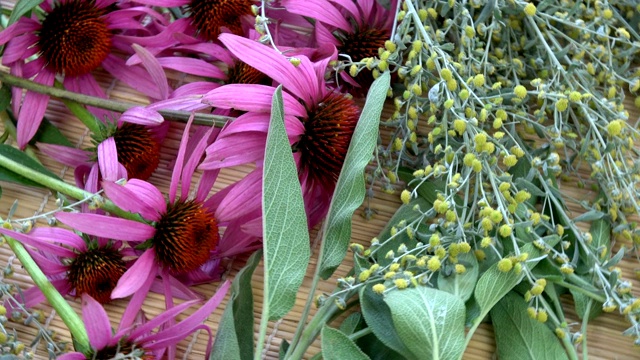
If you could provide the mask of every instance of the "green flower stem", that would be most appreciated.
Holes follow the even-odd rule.
[[[89,106],[119,112],[123,112],[131,108],[142,105],[134,103],[115,101],[81,94],[37,83],[30,80],[17,77],[0,70],[0,82],[32,91],[52,96],[59,99],[72,101]],[[199,113],[195,113],[194,124],[221,127],[235,118],[231,117]],[[156,110],[167,119],[183,122],[186,122],[193,113],[185,111],[162,109],[164,110]]]
[[[576,291],[590,298],[602,303],[606,302],[606,298],[605,297],[587,290],[581,285],[580,286],[576,285],[563,281],[555,281],[555,283],[568,289]]]
[[[590,300],[587,303],[584,314],[585,314],[584,318],[581,320],[583,320],[581,329],[582,337],[582,350],[583,360],[588,360],[588,356],[587,335],[587,327],[589,319],[588,318],[594,301]]]
[[[74,341],[75,349],[87,356],[91,356],[91,347],[86,329],[82,320],[64,298],[49,281],[22,244],[16,240],[8,236],[4,236],[12,250],[34,282],[42,292],[47,300],[59,315],[69,330]]]
[[[86,107],[79,103],[78,102],[62,98],[62,101],[65,105],[93,134],[97,135],[102,133],[101,128],[99,121],[92,113],[88,111]],[[62,90],[62,85],[56,80],[56,87]]]
[[[32,169],[26,167],[0,154],[0,166],[12,171],[48,188],[74,198],[79,199],[90,199],[95,195],[59,180],[50,177]],[[104,210],[119,217],[132,220],[141,221],[139,215],[133,214],[118,207],[111,201],[104,199],[97,205]]]

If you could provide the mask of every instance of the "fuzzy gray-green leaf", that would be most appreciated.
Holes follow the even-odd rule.
[[[273,100],[270,125],[266,145],[263,178],[263,219],[265,280],[265,295],[268,308],[268,319],[273,320],[280,319],[293,307],[298,289],[302,283],[309,261],[310,253],[308,227],[300,184],[289,141],[285,130],[282,91],[279,86],[275,92]]]
[[[321,337],[322,351],[323,358],[327,360],[340,360],[344,359],[357,360],[369,360],[369,357],[361,351],[355,343],[346,335],[339,330],[330,327],[325,324],[322,329]]]
[[[402,290],[395,290],[385,294],[385,301],[390,309],[395,329],[406,346],[416,359],[459,359],[464,351],[464,339],[465,307],[463,301],[458,297],[449,293],[435,289],[424,287],[419,287]]]
[[[380,117],[389,85],[390,77],[389,72],[384,72],[370,87],[365,105],[351,140],[336,187],[324,227],[324,235],[322,244],[321,275],[323,279],[329,278],[343,260],[346,254],[351,235],[351,219],[354,212],[364,201],[365,193],[364,169],[370,161],[378,138],[378,129]]]
[[[568,358],[560,342],[547,325],[530,318],[527,314],[527,304],[521,296],[511,293],[503,298],[491,311],[491,316],[495,331],[498,354],[499,359],[519,359],[543,360],[548,359],[559,360]]]

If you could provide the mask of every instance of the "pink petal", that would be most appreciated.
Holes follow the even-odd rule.
[[[238,58],[242,61],[262,72],[281,84],[287,89],[301,98],[305,104],[313,104],[319,96],[320,87],[322,82],[317,78],[313,69],[308,61],[303,61],[306,57],[300,56],[301,63],[296,67],[286,59],[284,55],[275,52],[275,50],[259,43],[242,37],[230,34],[221,34],[218,39]]]
[[[157,265],[155,259],[155,253],[152,248],[146,250],[124,274],[118,281],[116,287],[112,290],[111,297],[113,299],[123,298],[135,293],[144,285],[148,282],[150,277],[153,278],[157,275]]]
[[[206,150],[206,155],[205,160],[201,163],[200,168],[206,170],[210,170],[239,165],[257,161],[264,157],[264,147],[266,143],[266,133],[251,132],[242,134],[234,134],[224,137],[220,137],[211,145]]]
[[[119,240],[138,241],[144,241],[154,236],[155,232],[155,228],[147,224],[135,221],[97,214],[81,213],[59,212],[54,216],[61,222],[77,230],[86,234]]]
[[[71,147],[53,144],[41,143],[37,143],[36,145],[41,152],[59,162],[63,164],[74,168],[87,163],[89,160],[89,153],[82,149],[72,148]]]
[[[86,356],[83,354],[79,352],[73,352],[69,353],[65,353],[56,357],[59,360],[86,360]]]
[[[37,46],[32,46],[39,40],[35,35],[31,33],[27,33],[16,37],[11,41],[6,44],[2,61],[3,64],[11,64],[18,61],[26,59],[38,52],[39,50]]]
[[[283,0],[282,4],[286,9],[292,13],[304,16],[311,16],[319,21],[324,22],[345,31],[351,30],[351,26],[339,10],[333,6],[330,6],[326,1],[312,0],[299,1],[295,0]],[[340,4],[346,3],[351,1],[341,1]]]
[[[82,294],[82,318],[87,330],[91,346],[95,349],[99,350],[106,347],[110,340],[112,331],[110,322],[107,313],[101,304],[95,300],[90,296],[86,294]]]
[[[111,54],[102,62],[101,66],[116,78],[135,89],[155,99],[165,99],[168,95],[168,85],[164,93],[165,87],[159,88],[158,84],[150,79],[149,73],[142,68],[125,66],[125,61]]]
[[[194,118],[194,114],[192,113],[184,130],[183,131],[174,168],[171,178],[169,198],[169,201],[173,203],[173,202],[176,197],[177,190],[181,177],[186,149],[189,137],[189,130]],[[182,186],[188,188],[191,184],[181,184]]]
[[[243,179],[241,183],[233,187],[220,203],[215,214],[220,221],[229,221],[243,216],[255,210],[256,209],[246,205],[259,203],[262,195],[262,171],[253,171]]]
[[[39,94],[32,91],[27,91],[21,108],[18,116],[17,133],[17,141],[20,149],[24,149],[28,143],[33,137],[37,131],[41,123],[49,101],[49,95]],[[53,85],[55,75],[49,71],[44,69],[35,77],[34,82],[49,86]]]
[[[221,85],[217,83],[212,82],[200,81],[196,81],[184,85],[178,88],[171,93],[170,98],[174,98],[181,97],[186,95],[190,95],[197,94],[203,95],[216,88],[220,87]],[[202,98],[201,97],[197,99],[197,103],[201,103]]]
[[[118,153],[114,137],[109,137],[100,143],[97,148],[98,163],[103,179],[110,181],[115,181],[127,177],[126,171],[118,161]]]
[[[97,97],[104,98],[108,97],[91,73],[82,75],[73,77],[68,76],[64,78],[63,85],[67,90]],[[111,119],[117,117],[116,113],[106,110],[93,107],[88,107],[89,111],[102,121],[106,119]]]
[[[145,107],[140,106],[136,106],[129,109],[124,112],[120,117],[119,122],[125,122],[142,125],[149,126],[158,125],[163,123],[164,119],[162,115],[156,111]]]
[[[228,78],[225,73],[217,67],[203,60],[184,57],[165,57],[157,59],[161,66],[165,68],[182,72],[194,75],[224,80]]]
[[[170,328],[170,331],[160,332],[144,338],[145,347],[154,345],[150,342],[158,342],[168,339],[166,338],[185,337],[192,332],[215,310],[225,297],[230,287],[231,283],[227,279],[220,287],[212,297],[203,305],[191,315]]]
[[[103,181],[102,186],[108,198],[112,200],[116,205],[127,211],[140,214],[145,219],[155,221],[160,220],[160,214],[166,212],[166,205],[163,196],[156,187],[144,181],[136,179],[131,179],[123,186],[110,181]]]
[[[202,100],[205,103],[218,108],[236,109],[242,111],[270,113],[271,109],[272,100],[275,89],[271,86],[259,85],[235,84],[227,84],[211,91],[204,96]],[[307,117],[307,112],[303,105],[287,92],[282,92],[285,114],[303,117]]]
[[[209,128],[207,132],[200,139],[192,150],[187,156],[187,160],[184,164],[182,170],[181,185],[182,183],[181,192],[181,198],[186,199],[189,194],[190,186],[185,186],[186,184],[190,185],[192,180],[193,174],[196,168],[200,162],[207,146],[208,145],[207,141],[209,137],[213,130],[213,128]]]
[[[168,98],[169,91],[169,87],[165,71],[163,69],[163,65],[161,65],[160,61],[148,51],[142,47],[136,44],[133,44],[132,47],[141,60],[141,63],[147,71],[160,93],[161,97],[160,99],[164,99]]]
[[[41,24],[35,20],[25,17],[21,17],[18,21],[8,27],[0,32],[0,45],[4,45],[9,41],[20,35],[37,30],[41,28]]]
[[[133,324],[136,318],[140,314],[140,310],[144,301],[147,297],[149,291],[156,278],[155,273],[156,275],[157,269],[154,273],[153,268],[151,273],[139,288],[135,291],[128,304],[122,316],[121,321],[118,327],[118,331],[115,336],[117,338],[121,338],[121,332],[128,332],[128,328]]]
[[[33,237],[28,234],[20,233],[2,228],[0,228],[0,234],[11,237],[20,242],[40,250],[54,254],[58,256],[63,257],[71,258],[75,257],[75,253],[67,248]]]
[[[148,333],[151,333],[152,330],[180,314],[188,308],[193,305],[198,303],[198,300],[191,300],[178,305],[164,311],[156,317],[141,325],[136,327],[133,331],[131,331],[130,337],[131,339],[140,341],[139,337],[143,336]],[[143,342],[146,339],[142,339]]]
[[[66,229],[61,228],[49,227],[39,227],[32,230],[29,234],[35,238],[41,239],[43,241],[47,241],[59,243],[63,244],[80,251],[84,251],[87,249],[85,241],[81,237],[74,233]]]

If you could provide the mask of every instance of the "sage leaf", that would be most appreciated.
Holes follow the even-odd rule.
[[[354,360],[369,360],[370,358],[360,350],[354,342],[346,335],[339,330],[330,327],[325,324],[322,329],[321,336],[322,355],[325,360],[341,360],[345,359]]]
[[[262,257],[262,251],[260,250],[252,254],[245,265],[237,274],[231,286],[231,293],[229,302],[224,312],[217,332],[213,349],[210,359],[236,359],[249,360],[253,358],[254,337],[253,326],[248,326],[248,324],[253,324],[253,297],[251,283],[251,279],[254,271]]]
[[[484,318],[498,301],[500,300],[520,282],[524,276],[524,272],[516,273],[515,269],[508,272],[503,272],[498,269],[498,263],[495,263],[481,276],[476,285],[474,293],[475,298],[480,310],[479,318]],[[526,244],[520,248],[520,253],[528,253],[530,259],[539,258],[543,253],[531,244]],[[548,246],[553,247],[560,239],[557,237],[549,237],[546,242]],[[528,269],[534,268],[540,260],[534,261],[530,260],[524,263]]]
[[[465,306],[460,298],[440,290],[420,286],[420,287],[391,291],[385,295],[384,300],[391,312],[394,326],[400,338],[415,358],[422,359],[459,359],[464,352],[465,336],[464,330],[465,316]]]
[[[569,359],[567,355],[559,341],[547,325],[530,318],[527,313],[527,304],[520,295],[509,293],[491,310],[491,318],[493,322],[498,355],[501,360],[518,359],[543,360],[547,359],[552,360]]]
[[[594,319],[602,313],[602,309],[603,303],[597,301],[580,292],[570,289],[572,295],[574,300],[575,308],[578,317],[582,320],[586,319],[586,320],[590,321]],[[589,310],[587,313],[587,308]],[[589,307],[589,303],[591,303]]]
[[[581,222],[589,222],[601,219],[606,215],[603,212],[593,209],[590,210],[578,216],[572,220],[574,223]]]
[[[367,324],[379,340],[385,345],[409,360],[420,359],[420,357],[414,357],[407,347],[406,347],[393,325],[390,309],[383,299],[382,295],[373,292],[371,284],[362,288],[359,295],[361,310]]]
[[[479,269],[477,260],[474,254],[470,252],[470,253],[458,254],[458,263],[464,265],[466,269],[463,273],[459,274],[454,271],[447,277],[443,271],[439,271],[437,285],[438,283],[438,289],[452,294],[460,298],[465,303],[473,294],[476,283],[479,273]]]
[[[27,155],[23,152],[7,144],[0,144],[0,155],[4,156],[20,164],[25,167],[41,173],[60,181],[60,178],[32,158]],[[28,179],[14,172],[0,166],[0,181],[3,181],[15,183],[22,185],[38,187],[45,187],[45,186]]]
[[[351,235],[351,219],[355,210],[361,205],[365,197],[365,187],[364,170],[371,160],[373,152],[377,143],[379,122],[381,113],[389,86],[390,78],[389,72],[385,72],[374,81],[369,90],[364,107],[353,134],[335,190],[324,226],[320,265],[320,276],[324,279],[329,278],[341,263],[346,255]]]
[[[267,137],[263,174],[263,203],[264,267],[265,296],[264,304],[269,320],[281,319],[293,307],[298,289],[302,283],[309,262],[310,254],[308,227],[300,184],[289,141],[284,126],[284,115],[281,85],[276,90],[273,98],[270,125]]]

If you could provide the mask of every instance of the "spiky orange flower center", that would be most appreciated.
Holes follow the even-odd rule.
[[[100,248],[90,249],[83,253],[79,253],[69,266],[67,277],[70,284],[76,291],[76,295],[79,296],[84,293],[88,294],[100,303],[108,303],[111,299],[111,292],[115,287],[117,282],[126,270],[126,265],[121,255],[118,250],[111,247],[102,247]]]
[[[221,28],[225,27],[233,33],[238,35],[242,34],[241,17],[245,15],[252,15],[251,5],[253,1],[247,0],[191,0],[189,7],[191,21],[192,25],[196,28],[200,36],[206,40],[217,40],[218,35],[221,33]]]
[[[76,76],[86,74],[98,67],[111,51],[111,39],[112,35],[103,17],[105,11],[96,7],[95,1],[75,0],[70,0],[62,3],[57,3],[51,12],[46,15],[39,33],[38,46],[43,57],[49,66],[57,73],[69,76]]]
[[[160,160],[160,145],[145,126],[129,123],[125,123],[115,131],[113,135],[116,145],[118,156],[118,161],[126,168],[129,178],[135,178],[145,180],[149,178],[158,165]]]
[[[237,59],[233,67],[229,67],[228,72],[228,78],[227,83],[232,84],[266,84],[269,79],[265,74],[245,63]]]
[[[301,151],[303,166],[307,168],[313,178],[328,186],[332,186],[339,176],[360,112],[359,108],[351,97],[335,92],[327,95],[315,108],[308,112],[308,119],[304,121],[305,132],[296,147]]]
[[[218,226],[214,215],[199,202],[194,200],[184,201],[177,200],[174,204],[167,204],[167,211],[156,224],[156,232],[152,242],[158,260],[162,265],[167,267],[174,273],[180,274],[194,270],[206,262],[210,256],[210,251],[215,249],[219,240]]]
[[[379,48],[384,47],[385,40],[388,40],[390,35],[388,31],[383,29],[372,28],[367,25],[358,27],[353,33],[342,33],[337,35],[337,36],[341,43],[338,49],[340,53],[349,55],[353,61],[359,61],[364,58],[377,56]]]

